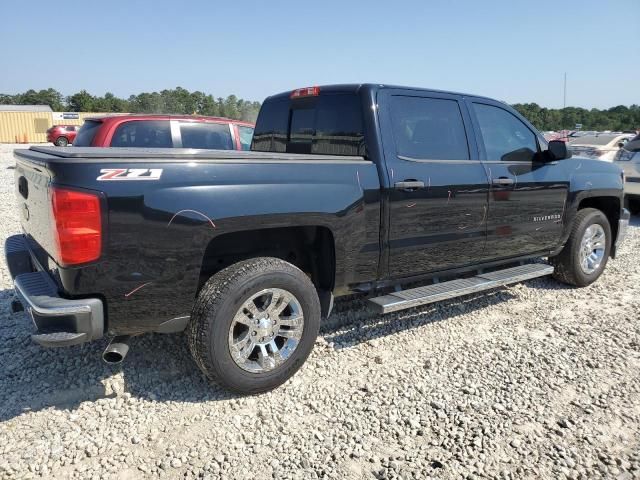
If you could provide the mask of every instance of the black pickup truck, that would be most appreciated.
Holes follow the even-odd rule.
[[[614,257],[628,224],[629,214],[623,207],[623,174],[614,164],[572,157],[563,142],[547,142],[531,124],[506,104],[483,97],[423,89],[364,84],[303,88],[267,98],[260,112],[250,152],[176,149],[72,148],[35,147],[16,151],[16,188],[23,233],[7,239],[6,257],[20,302],[29,311],[37,329],[32,339],[43,346],[66,346],[94,340],[106,335],[114,337],[104,354],[105,361],[118,362],[126,355],[128,337],[148,332],[185,332],[195,361],[209,378],[239,392],[252,393],[273,389],[293,375],[309,355],[317,335],[321,318],[330,315],[334,296],[368,291],[370,307],[385,313],[550,274],[569,285],[587,286],[600,276],[610,256]]]

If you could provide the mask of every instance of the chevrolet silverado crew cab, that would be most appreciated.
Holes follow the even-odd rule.
[[[630,217],[623,205],[623,174],[614,164],[571,156],[563,142],[547,142],[531,124],[506,104],[483,97],[438,91],[367,84],[302,88],[267,98],[260,111],[250,151],[175,149],[34,147],[16,151],[16,190],[23,233],[7,239],[6,256],[18,297],[37,326],[32,339],[45,347],[71,345],[114,336],[104,354],[105,361],[118,362],[126,355],[128,337],[148,332],[185,332],[195,361],[208,378],[241,393],[263,392],[282,384],[298,370],[312,350],[321,319],[330,315],[334,296],[361,292],[369,295],[368,304],[382,314],[550,274],[564,283],[583,288],[599,278],[610,256],[615,257]]]

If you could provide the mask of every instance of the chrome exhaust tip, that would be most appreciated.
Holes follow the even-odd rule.
[[[125,335],[123,336],[117,336],[113,338],[103,353],[103,359],[106,363],[111,364],[118,364],[122,362],[126,356],[129,350],[129,343],[130,336]]]

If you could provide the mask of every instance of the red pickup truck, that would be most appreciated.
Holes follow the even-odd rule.
[[[179,115],[114,115],[86,119],[75,140],[74,147],[113,147],[180,148],[231,150],[249,150],[253,134],[254,124],[218,117]]]

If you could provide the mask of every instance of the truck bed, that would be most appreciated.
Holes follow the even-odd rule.
[[[23,190],[17,192],[25,241],[55,282],[60,295],[72,299],[101,296],[108,308],[104,327],[118,334],[166,330],[165,322],[187,319],[196,293],[209,269],[219,268],[221,259],[209,254],[228,247],[234,250],[234,258],[243,256],[243,250],[257,246],[264,255],[311,255],[321,238],[331,238],[331,254],[335,255],[337,268],[330,276],[339,287],[368,281],[377,275],[379,255],[380,209],[380,185],[376,164],[362,157],[221,150],[68,147],[35,146],[28,149],[16,150],[16,182]],[[100,195],[103,215],[102,253],[99,259],[88,264],[67,266],[58,262],[51,205],[51,188],[63,188]],[[103,177],[113,170],[123,171],[138,170],[158,172],[156,177]]]

